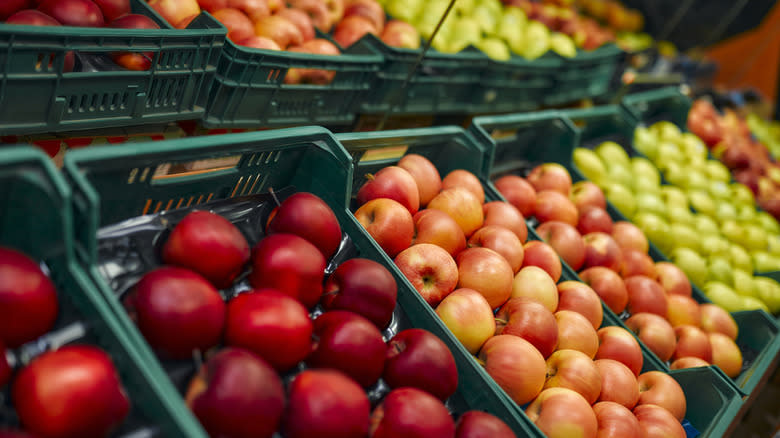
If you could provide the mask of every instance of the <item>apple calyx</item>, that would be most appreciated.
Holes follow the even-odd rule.
[[[387,352],[386,359],[390,359],[399,355],[406,350],[406,343],[404,342],[392,340],[390,343],[390,347]]]

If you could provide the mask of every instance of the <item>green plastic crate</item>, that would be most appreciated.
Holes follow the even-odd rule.
[[[607,140],[612,140],[624,145],[630,145],[636,121],[619,106],[603,106],[585,110],[547,111],[530,114],[476,118],[473,123],[471,130],[484,144],[495,144],[495,149],[489,160],[493,163],[491,177],[525,168],[544,162],[556,162],[565,166],[572,176],[573,182],[585,179],[572,160],[572,151],[579,146],[593,146]],[[732,314],[739,326],[738,344],[742,350],[745,361],[751,361],[750,366],[735,379],[737,386],[747,394],[752,394],[765,374],[772,371],[771,366],[780,351],[780,328],[770,315],[761,310],[737,312]],[[668,261],[664,254],[651,242],[649,254],[654,261]],[[711,301],[693,284],[693,299],[701,303]],[[608,202],[608,211],[613,220],[628,220]],[[640,155],[635,151],[629,147],[629,154]]]
[[[554,86],[545,97],[544,105],[561,105],[588,98],[602,97],[609,94],[611,84],[615,75],[621,74],[626,54],[620,48],[613,44],[608,44],[591,51],[578,51],[577,56],[573,58],[563,58],[562,64],[556,73]]]
[[[170,388],[165,384],[163,375],[147,365],[145,357],[138,352],[133,334],[129,333],[94,287],[87,273],[78,266],[73,257],[73,243],[70,189],[49,158],[38,149],[30,147],[9,147],[3,151],[0,166],[0,244],[17,249],[46,264],[58,292],[60,311],[54,331],[80,322],[86,329],[86,333],[74,342],[98,345],[110,354],[132,403],[129,415],[117,433],[122,435],[143,430],[156,437],[197,437],[197,426],[182,404],[171,399]],[[1,428],[12,424],[0,424]]]
[[[207,94],[216,70],[216,63],[222,49],[227,30],[205,12],[184,30],[173,29],[142,0],[131,0],[132,11],[152,18],[161,26],[161,30],[100,28],[48,27],[0,24],[0,136],[114,127],[199,118],[205,111]],[[94,63],[92,56],[117,51],[148,52],[155,54],[150,71],[128,71],[106,60],[100,71],[89,69],[83,71],[63,72],[64,56],[70,50]]]
[[[302,128],[175,140],[163,142],[129,145],[125,148],[96,147],[67,154],[64,168],[73,183],[77,227],[84,231],[77,236],[76,246],[81,264],[96,264],[96,231],[99,225],[109,224],[143,214],[184,206],[196,205],[207,201],[266,192],[270,188],[279,189],[290,186],[316,194],[326,201],[334,211],[344,232],[349,235],[361,256],[378,261],[390,269],[399,285],[398,300],[401,311],[412,325],[433,332],[446,343],[455,356],[459,374],[459,387],[453,398],[458,405],[487,411],[503,419],[519,437],[539,436],[538,431],[505,400],[483,370],[436,317],[434,312],[422,299],[384,253],[363,229],[347,208],[352,178],[350,159],[328,130],[321,128]],[[223,159],[226,163],[221,170],[161,179],[154,178],[155,173],[168,171],[170,165],[191,163],[211,159]],[[97,280],[105,300],[117,303],[115,295],[101,278]],[[145,351],[151,366],[159,363],[145,341],[140,341],[138,348]],[[133,326],[127,330],[138,331]]]
[[[481,76],[479,91],[472,106],[472,113],[506,113],[536,110],[542,106],[546,97],[555,87],[555,77],[564,62],[562,58],[552,53],[534,60],[527,60],[514,54],[509,61],[489,60],[488,66]]]

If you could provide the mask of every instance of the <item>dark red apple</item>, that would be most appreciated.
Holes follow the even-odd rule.
[[[10,348],[15,348],[25,343],[33,340],[51,330],[56,320],[59,308],[55,286],[34,261],[23,253],[10,248],[0,247],[0,340]]]
[[[221,436],[237,438],[271,438],[279,426],[285,402],[284,391],[281,380],[274,369],[263,359],[249,351],[239,348],[225,348],[209,359],[201,368],[191,383],[186,398],[187,403],[210,436]]]
[[[461,415],[456,424],[455,438],[515,438],[516,436],[512,430],[506,423],[499,418],[493,415],[483,411],[471,410]]]
[[[22,431],[16,430],[4,429],[0,429],[0,438],[38,438],[34,436]]]
[[[61,26],[61,24],[54,18],[37,10],[31,9],[26,9],[15,13],[8,18],[5,22],[5,24],[20,24],[40,26]]]
[[[125,304],[131,316],[136,322],[140,331],[152,347],[170,358],[185,359],[192,356],[193,350],[205,351],[216,345],[220,341],[225,321],[225,304],[219,293],[206,279],[191,271],[177,267],[161,267],[144,275],[125,299]]]
[[[419,190],[416,182],[410,173],[401,167],[393,166],[389,166],[382,169],[374,175],[368,176],[368,180],[359,190],[356,196],[358,205],[362,205],[373,199],[382,198],[392,199],[398,202],[402,205],[413,215],[419,210]]]
[[[2,2],[0,2],[0,21],[6,20],[7,18],[20,11],[32,7],[32,0],[5,0]]]
[[[254,288],[273,288],[285,293],[298,300],[308,308],[313,307],[320,299],[323,288],[324,273],[326,262],[321,252],[312,244],[303,238],[293,234],[281,233],[270,235],[259,242],[252,251],[252,271],[249,276],[249,281]]]
[[[370,438],[449,438],[455,436],[455,424],[447,409],[442,402],[429,394],[416,388],[400,388],[391,391],[374,411],[371,416],[371,428],[369,434]]]
[[[324,310],[345,310],[357,313],[368,319],[380,329],[384,329],[390,323],[397,299],[397,284],[390,271],[382,265],[369,259],[355,258],[342,263],[328,278],[321,300]]]
[[[1,339],[0,342],[0,388],[3,388],[10,379],[13,370],[8,362],[6,355],[6,348]],[[1,432],[0,436],[2,436]]]
[[[456,391],[458,383],[458,375],[454,358],[445,343],[433,334],[423,329],[407,329],[400,332],[387,344],[385,368],[382,377],[391,388],[398,388],[407,386],[422,389],[444,401]]]
[[[313,325],[308,315],[308,311],[298,302],[284,293],[271,289],[261,289],[238,295],[229,302],[227,308],[227,320],[225,332],[225,340],[228,345],[245,348],[257,354],[281,372],[287,370],[305,358],[311,350],[311,338],[313,331]]]
[[[65,26],[98,27],[103,27],[105,23],[102,11],[98,5],[90,0],[45,0],[39,5],[38,10],[52,17]]]
[[[124,15],[131,13],[130,0],[91,0],[100,8],[106,22],[111,22]]]
[[[337,219],[333,211],[322,199],[311,193],[301,192],[288,197],[276,210],[275,215],[268,225],[268,234],[283,233],[296,234],[310,242],[320,250],[326,259],[331,257],[338,250],[342,236],[342,232]]]
[[[135,53],[129,52],[116,52],[111,54],[113,61],[124,68],[135,71],[145,71],[150,69],[154,58],[154,52]],[[110,23],[110,27],[117,28],[152,29],[160,29],[159,25],[149,17],[138,14],[126,14]]]

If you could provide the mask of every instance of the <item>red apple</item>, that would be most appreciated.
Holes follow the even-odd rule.
[[[311,339],[313,326],[306,309],[298,302],[282,292],[272,289],[261,289],[240,294],[230,301],[227,308],[227,322],[225,330],[225,341],[227,345],[244,348],[257,354],[281,372],[289,369],[305,358],[311,350]]]
[[[511,335],[498,335],[489,339],[483,346],[479,354],[479,359],[483,361],[487,372],[515,403],[522,406],[535,398],[541,391],[544,385],[546,369],[545,359],[531,343],[519,337]]]
[[[710,366],[710,363],[700,358],[696,357],[682,357],[675,360],[671,363],[669,367],[673,370],[690,368],[701,367],[705,367]]]
[[[370,19],[357,15],[351,15],[338,22],[332,36],[333,40],[337,42],[342,47],[346,48],[351,46],[365,35],[370,34],[379,35],[373,23]]]
[[[494,201],[483,204],[484,222],[484,226],[493,225],[502,226],[512,231],[524,245],[526,243],[528,232],[527,225],[524,218],[518,209],[506,202],[500,201]]]
[[[653,260],[647,253],[643,253],[632,249],[623,249],[621,253],[622,255],[622,262],[620,270],[620,275],[624,278],[626,278],[637,275],[645,276],[654,280],[657,278],[657,274]]]
[[[308,14],[298,9],[284,8],[276,13],[276,15],[286,18],[297,26],[303,37],[303,42],[309,41],[315,38],[315,28]]]
[[[620,315],[625,308],[628,302],[628,294],[623,279],[614,271],[608,268],[599,266],[595,266],[587,269],[579,273],[580,279],[587,284],[598,294],[601,299],[615,314]]]
[[[148,4],[173,26],[178,28],[182,28],[186,27],[192,17],[196,16],[201,13],[197,0],[147,0]]]
[[[458,267],[454,259],[443,249],[433,244],[416,244],[401,252],[394,260],[398,268],[427,303],[435,308],[448,294],[454,290],[458,283]]]
[[[444,342],[432,333],[422,329],[406,329],[398,333],[387,344],[385,365],[382,377],[391,388],[412,387],[425,391],[441,400],[446,400],[456,391],[458,384],[458,375],[454,357]]]
[[[130,0],[92,0],[100,9],[106,22],[111,22],[124,15],[131,13]]]
[[[607,234],[611,234],[613,229],[613,222],[608,212],[604,209],[592,206],[587,206],[579,210],[579,215],[577,229],[582,235],[594,232],[602,232]]]
[[[228,0],[197,0],[198,4],[201,9],[206,11],[210,13],[214,13],[216,11],[220,9],[227,8],[228,6]]]
[[[593,359],[596,355],[599,347],[599,339],[596,331],[588,319],[579,313],[568,310],[562,310],[554,313],[558,324],[558,350],[571,349],[581,351],[589,357]]]
[[[610,235],[602,232],[593,232],[582,237],[585,244],[585,260],[583,266],[587,268],[595,266],[604,266],[614,271],[619,272],[622,260],[622,253],[621,249]]]
[[[527,177],[528,182],[532,185],[536,192],[549,190],[556,191],[568,197],[572,186],[572,180],[566,168],[559,164],[555,163],[546,163],[537,166],[531,170]]]
[[[0,4],[0,21],[6,20],[7,18],[20,11],[25,10],[32,7],[32,0],[7,0]]]
[[[425,243],[434,244],[444,249],[453,257],[466,248],[466,241],[465,236],[462,230],[455,220],[446,213],[439,210],[428,209],[417,212],[413,217],[415,225],[415,234],[412,244]]]
[[[297,235],[284,233],[269,235],[261,240],[252,251],[252,270],[249,276],[250,285],[255,288],[271,288],[276,289],[296,299],[308,308],[313,307],[320,299],[323,289],[324,273],[326,265],[325,259],[317,247]]]
[[[547,243],[552,246],[565,263],[575,270],[579,270],[585,259],[585,246],[581,236],[576,228],[566,223],[557,221],[549,221],[543,223],[536,228],[537,234]]]
[[[625,325],[636,334],[641,342],[645,345],[664,362],[669,360],[674,352],[676,347],[676,338],[674,329],[664,317],[655,314],[647,313],[637,313],[628,318],[625,322]]]
[[[253,22],[240,10],[232,8],[225,8],[217,11],[212,14],[214,18],[225,26],[228,30],[227,37],[235,42],[244,40],[254,35],[255,34]]]
[[[712,347],[708,335],[696,326],[688,325],[680,325],[674,328],[677,342],[675,350],[672,356],[672,360],[682,357],[698,357],[708,362],[712,363]]]
[[[0,341],[0,388],[4,387],[9,380],[13,371],[8,361],[6,348],[1,339]],[[492,317],[492,311],[491,314]]]
[[[244,268],[250,256],[249,246],[246,240],[239,230],[229,221],[221,216],[207,211],[195,211],[190,213],[175,226],[162,248],[162,259],[167,264],[184,267],[200,274],[219,288],[225,288],[231,285]]]
[[[588,181],[580,181],[573,184],[570,191],[569,196],[572,201],[581,213],[586,207],[593,207],[600,208],[605,210],[607,206],[605,196],[603,192],[599,186],[592,182]]]
[[[521,269],[514,277],[512,288],[511,298],[528,298],[536,301],[543,305],[548,311],[553,312],[557,309],[559,301],[559,296],[556,284],[546,271],[536,266],[528,266]]]
[[[246,39],[237,42],[237,44],[242,46],[259,49],[270,50],[282,50],[280,46],[274,41],[268,38],[264,37],[253,36]],[[289,69],[288,74],[289,76]]]
[[[105,21],[101,8],[91,0],[46,0],[39,5],[38,10],[52,17],[65,26],[96,27],[104,27]]]
[[[391,20],[387,22],[381,35],[381,40],[389,46],[414,50],[419,49],[421,45],[421,38],[419,32],[410,24],[400,20]]]
[[[640,426],[638,421],[631,410],[617,403],[609,401],[604,401],[593,404],[593,410],[597,418],[598,424],[598,431],[597,438],[626,438],[633,437],[638,438],[642,436]]]
[[[597,438],[598,423],[595,413],[586,399],[576,392],[566,388],[557,387],[545,389],[525,410],[526,414],[547,437],[570,437],[575,436],[585,438]]]
[[[496,226],[486,225],[475,232],[470,238],[468,243],[469,247],[483,247],[491,249],[500,254],[509,264],[513,273],[519,271],[522,265],[524,254],[523,244],[512,231],[502,226]]]
[[[644,313],[652,313],[666,318],[668,310],[668,301],[665,292],[658,282],[646,276],[636,275],[638,276],[627,277],[624,281],[629,297],[627,308],[631,314]]]
[[[296,68],[289,68],[284,78],[284,84],[301,84],[324,85],[330,84],[334,79],[336,74],[336,70]],[[286,49],[290,52],[309,53],[322,55],[337,56],[342,54],[336,45],[323,38],[315,38],[301,44],[300,46],[291,46]]]
[[[701,315],[699,307],[699,303],[689,296],[683,295],[671,294],[667,296],[668,306],[667,319],[673,327],[681,325],[691,325],[699,327],[701,320]]]
[[[611,359],[597,359],[594,363],[602,379],[601,391],[598,400],[601,402],[606,401],[615,402],[631,410],[636,404],[639,398],[639,392],[636,375],[626,366],[622,363]]]
[[[316,28],[327,34],[335,23],[331,20],[328,9],[324,1],[320,0],[288,0],[287,3],[289,7],[302,10],[310,16],[311,20]]]
[[[273,40],[283,49],[303,43],[303,36],[297,26],[290,20],[281,16],[272,15],[261,18],[254,22],[254,29],[255,35],[269,38]]]
[[[50,16],[34,9],[25,9],[15,13],[6,20],[4,24],[19,24],[41,26],[62,26],[59,22]]]
[[[619,221],[614,223],[611,235],[619,247],[623,249],[633,249],[643,253],[647,253],[649,249],[649,244],[647,239],[642,230],[632,223],[624,221]]]
[[[672,263],[668,262],[657,262],[655,265],[655,269],[657,276],[657,280],[661,285],[668,295],[682,295],[690,297],[692,294],[692,287],[685,273],[678,267]]]
[[[498,253],[488,248],[474,247],[462,251],[456,258],[458,269],[458,287],[474,289],[485,296],[492,309],[498,307],[508,300],[512,292],[514,275],[511,267],[505,258]]]
[[[246,350],[238,348],[227,348],[222,350],[208,360],[201,368],[190,384],[185,400],[209,435],[243,438],[258,437],[271,438],[279,426],[285,403],[284,390],[281,380],[274,369],[265,361],[258,356]]]
[[[193,350],[205,351],[216,345],[220,341],[225,321],[225,304],[219,293],[206,279],[191,271],[176,267],[161,267],[145,274],[125,299],[125,304],[131,316],[136,322],[140,331],[152,347],[170,358],[183,359],[191,357]]]
[[[6,429],[0,429],[0,437],[5,438],[37,438],[27,433],[22,431]]]
[[[572,202],[564,195],[559,192],[550,190],[536,192],[536,203],[534,209],[534,215],[540,222],[557,221],[564,222],[576,228],[578,220],[578,211]]]
[[[552,246],[542,241],[529,241],[524,246],[524,253],[523,268],[530,266],[535,266],[540,268],[547,272],[554,282],[558,281],[562,274],[562,266],[560,258]]]
[[[459,225],[467,238],[483,225],[484,217],[482,206],[477,197],[469,190],[461,187],[457,187],[443,190],[429,202],[428,208],[443,211],[451,216]]]
[[[343,16],[345,18],[352,15],[362,16],[372,22],[377,33],[377,34],[381,34],[384,28],[385,22],[385,13],[381,5],[375,0],[348,0],[345,5]]]
[[[455,290],[444,298],[436,308],[436,312],[444,324],[470,353],[475,354],[479,351],[485,341],[494,335],[496,331],[496,322],[492,309],[485,298],[478,291],[463,288]]]
[[[26,255],[11,248],[0,247],[0,304],[0,341],[10,348],[16,348],[27,342],[34,340],[52,329],[56,321],[59,309],[56,289],[53,283],[40,268],[38,264]]]
[[[519,297],[508,300],[495,315],[495,335],[507,334],[520,337],[531,343],[546,358],[550,356],[556,348],[558,343],[558,330],[557,321],[554,315],[538,301],[525,297]]]
[[[380,405],[375,408],[371,416],[371,425],[368,437],[373,438],[394,438],[398,437],[415,438],[446,438],[455,436],[455,424],[447,409],[443,403],[425,392],[415,388],[400,388],[392,391],[386,396]]]
[[[606,326],[598,330],[597,333],[599,340],[599,347],[595,357],[598,359],[612,359],[622,363],[632,371],[636,377],[639,375],[643,366],[643,354],[640,345],[632,334],[622,327],[614,326]]]
[[[441,191],[442,181],[439,173],[435,166],[426,158],[417,154],[407,154],[401,158],[397,165],[407,171],[414,179],[418,188],[420,207],[424,207]]]
[[[536,199],[537,195],[532,185],[524,179],[515,175],[508,175],[495,180],[494,185],[499,192],[507,201],[518,209],[524,217],[529,217],[535,214]]]
[[[666,410],[656,405],[649,404],[636,407],[633,412],[639,424],[642,437],[651,438],[685,438],[687,435],[679,420]]]
[[[150,69],[154,58],[154,52],[135,53],[129,52],[115,52],[111,54],[113,62],[129,70],[138,71],[146,71]],[[145,15],[135,14],[125,14],[110,23],[109,27],[116,28],[153,29],[160,29],[159,25],[153,20]]]
[[[344,0],[324,0],[329,17],[331,23],[336,24],[343,20],[344,14],[344,9],[345,7]]]
[[[358,205],[363,205],[370,200],[380,198],[387,198],[392,199],[400,203],[413,215],[418,212],[420,204],[418,187],[415,180],[409,172],[398,166],[389,166],[382,169],[373,176],[367,175],[368,180],[360,189],[357,193],[356,198]]]
[[[344,262],[328,277],[321,300],[321,304],[325,310],[345,310],[354,312],[368,319],[380,329],[384,329],[390,323],[397,299],[397,284],[389,270],[379,263],[372,260],[360,258],[354,258]]]
[[[677,381],[668,374],[658,371],[650,371],[639,375],[637,381],[639,385],[640,397],[636,407],[649,404],[657,405],[665,409],[673,415],[679,422],[685,417],[686,407],[686,400],[684,392]]]
[[[26,430],[33,434],[48,437],[73,437],[106,436],[123,422],[130,409],[130,403],[121,383],[118,372],[107,353],[96,347],[85,345],[68,345],[57,350],[44,353],[18,372],[11,387],[11,397],[20,421]]]
[[[547,375],[544,388],[563,387],[576,391],[586,399],[592,405],[598,398],[601,388],[601,376],[592,358],[580,351],[569,349],[558,349],[547,360]]]
[[[557,287],[559,294],[559,303],[556,310],[571,310],[580,313],[588,319],[596,330],[601,326],[603,316],[603,312],[601,300],[594,290],[590,288],[587,284],[577,281],[565,281],[558,284]]]
[[[470,410],[461,415],[456,424],[455,438],[515,438],[516,436],[510,427],[499,418],[486,412],[475,410]]]
[[[469,190],[475,195],[480,202],[480,204],[484,204],[485,200],[484,190],[480,181],[473,173],[462,169],[457,169],[452,171],[443,178],[442,183],[442,189],[461,187]]]
[[[392,259],[402,251],[410,247],[414,236],[414,220],[406,207],[394,200],[385,198],[378,198],[369,201],[361,206],[355,213],[355,217],[380,246]]]
[[[286,438],[334,437],[353,438],[364,438],[368,432],[370,413],[370,403],[366,394],[360,386],[340,372],[333,370],[306,370],[297,375],[289,385],[288,402],[283,415],[282,430]]]
[[[700,305],[701,323],[701,328],[707,333],[717,332],[725,334],[733,340],[736,340],[738,332],[738,327],[732,316],[724,309],[714,304],[708,303],[704,303]]]
[[[238,9],[248,16],[253,22],[261,19],[272,14],[267,0],[227,0],[227,7]],[[275,13],[282,12],[280,10]]]

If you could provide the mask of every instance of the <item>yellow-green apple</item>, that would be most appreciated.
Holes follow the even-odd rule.
[[[484,296],[492,308],[497,308],[506,302],[512,293],[514,273],[505,258],[498,253],[490,249],[481,247],[471,247],[458,254],[456,258],[458,270],[458,287],[474,289]]]
[[[655,269],[657,276],[657,280],[668,295],[677,295],[692,296],[692,287],[685,273],[678,267],[672,263],[663,261],[655,263]]]
[[[555,221],[560,221],[576,227],[578,220],[578,212],[576,208],[566,195],[564,195],[559,192],[551,190],[537,192],[536,197],[536,203],[534,209],[534,215],[540,222]]]
[[[197,16],[201,11],[199,6],[197,0],[149,0],[147,3],[169,23],[176,28],[182,28],[186,27],[192,17]]]
[[[602,232],[607,234],[611,234],[613,229],[613,222],[610,216],[606,210],[602,208],[593,206],[587,206],[579,210],[579,215],[577,229],[582,235],[594,232]]]
[[[638,336],[639,340],[663,361],[668,361],[672,356],[676,348],[676,338],[674,329],[668,321],[663,317],[655,314],[647,313],[638,313],[632,315],[625,321],[625,325]]]
[[[534,213],[536,202],[536,192],[531,184],[523,178],[516,175],[506,175],[494,181],[494,185],[499,192],[507,201],[518,209],[524,217],[531,217]]]
[[[625,250],[622,250],[622,262],[620,272],[620,274],[624,279],[635,275],[641,275],[655,280],[657,276],[654,263],[648,254],[631,249]]]
[[[587,268],[597,266],[603,266],[613,270],[619,273],[622,259],[622,251],[613,238],[608,234],[600,232],[593,232],[583,236],[583,241],[585,245],[585,260],[582,267]]]
[[[569,349],[581,351],[589,357],[594,358],[597,353],[599,346],[599,339],[596,331],[590,322],[582,314],[569,310],[562,310],[554,313],[558,326],[558,350]]]
[[[700,326],[701,318],[699,303],[689,296],[674,294],[667,295],[668,306],[667,319],[674,328],[680,325],[692,325],[698,327]]]
[[[618,403],[628,409],[633,409],[639,398],[639,391],[637,381],[637,376],[625,365],[618,361],[610,359],[596,359],[594,363],[601,377],[602,384],[600,394],[598,398],[598,402],[608,401]]]
[[[641,348],[634,336],[624,328],[617,326],[607,326],[600,328],[597,332],[599,343],[599,347],[595,357],[597,359],[612,359],[622,363],[631,370],[635,376],[639,375],[643,366],[643,356]]]
[[[733,340],[736,340],[738,333],[738,327],[731,314],[722,308],[714,304],[708,303],[704,303],[700,305],[701,321],[701,327],[704,331],[709,333],[716,332],[723,333]]]
[[[719,367],[730,377],[735,378],[741,373],[743,361],[742,353],[736,343],[731,338],[724,334],[715,332],[716,333],[708,333],[708,335],[712,350],[712,364]]]
[[[574,270],[579,270],[585,259],[585,245],[581,236],[575,227],[566,223],[558,221],[549,221],[543,223],[536,228],[537,234],[557,252],[561,259]]]
[[[450,293],[454,290],[458,283],[458,267],[455,261],[447,251],[435,245],[422,243],[414,245],[401,252],[394,260],[399,269],[428,304],[435,307]]]
[[[413,218],[406,207],[394,200],[386,198],[378,198],[369,201],[361,206],[355,213],[355,217],[377,243],[392,259],[402,251],[410,247],[414,234],[414,223]]]
[[[416,244],[425,243],[437,245],[444,249],[453,257],[466,248],[466,240],[462,230],[455,220],[443,211],[431,209],[426,209],[417,212],[413,217],[415,228],[415,235],[411,244]]]
[[[597,207],[602,209],[606,209],[606,199],[601,189],[598,185],[590,181],[580,181],[573,184],[569,194],[570,198],[580,212],[587,206]]]
[[[687,435],[679,420],[662,407],[651,404],[645,404],[635,408],[633,412],[639,424],[641,432],[641,436],[647,438],[685,438]]]
[[[647,253],[649,249],[649,244],[647,238],[640,228],[630,222],[622,221],[618,221],[613,224],[613,229],[611,235],[620,248],[627,249],[633,249],[643,253]]]
[[[579,313],[586,317],[591,323],[596,330],[601,326],[603,315],[602,303],[595,291],[586,284],[578,281],[565,281],[558,284],[557,287],[559,294],[559,303],[556,310],[571,310]]]
[[[385,368],[382,377],[391,388],[412,387],[425,391],[443,401],[450,397],[456,391],[458,384],[458,375],[454,357],[444,342],[431,332],[421,329],[405,329],[395,335],[387,344]]]
[[[262,18],[254,22],[254,29],[255,35],[269,38],[273,40],[283,49],[293,46],[297,46],[303,43],[303,36],[298,28],[293,22],[286,18],[274,15],[270,15]]]
[[[558,349],[546,360],[547,370],[544,389],[555,387],[563,387],[576,391],[586,399],[592,405],[598,398],[601,391],[601,377],[593,359],[581,351],[569,349]]]
[[[415,388],[399,388],[390,392],[374,410],[371,415],[369,432],[368,437],[373,438],[412,437],[453,437],[455,433],[455,424],[446,407],[443,403],[425,392]]]
[[[546,358],[552,354],[558,343],[558,330],[556,318],[549,310],[536,300],[525,297],[519,297],[508,300],[495,315],[495,335],[507,334],[520,337],[531,343]]]
[[[559,280],[562,274],[562,264],[559,256],[555,251],[552,246],[542,241],[528,241],[524,246],[524,253],[523,268],[531,266],[539,267],[547,273],[555,283]]]
[[[649,371],[639,375],[637,381],[639,386],[640,396],[637,406],[649,404],[657,405],[665,409],[673,415],[680,422],[685,416],[687,403],[685,394],[677,381],[670,375],[660,371]]]
[[[480,247],[488,248],[493,250],[502,256],[508,263],[512,270],[513,274],[519,271],[522,266],[524,255],[523,245],[519,238],[510,230],[502,226],[492,225],[485,225],[474,233],[470,238],[468,242],[469,248]]]
[[[337,42],[340,46],[345,48],[351,46],[365,35],[368,34],[379,35],[373,22],[369,19],[363,16],[357,15],[351,15],[338,22],[332,35],[333,40]]]
[[[377,32],[380,33],[383,31],[385,23],[385,13],[381,5],[375,0],[347,0],[345,2],[343,16],[345,18],[352,15],[358,15],[369,19],[373,24]]]
[[[466,170],[460,169],[456,169],[447,174],[442,180],[442,190],[450,188],[459,187],[466,188],[474,194],[480,202],[480,204],[483,204],[485,200],[484,190],[478,178],[472,173]]]
[[[371,321],[382,331],[390,323],[397,299],[397,284],[389,270],[379,263],[372,260],[361,258],[354,258],[341,263],[327,279],[321,299],[321,304],[324,310],[347,310],[363,316]]]
[[[594,412],[587,400],[578,393],[569,389],[557,387],[558,388],[548,388],[541,392],[525,410],[526,416],[548,437],[562,438],[575,436],[585,438],[597,438],[598,423]]]
[[[322,199],[310,193],[298,192],[285,199],[275,211],[274,216],[267,225],[267,234],[282,233],[289,233],[299,235],[317,247],[328,260],[339,248],[342,237],[342,232],[334,212]]]
[[[515,438],[516,436],[510,427],[499,418],[486,412],[475,410],[470,410],[460,416],[456,424],[455,438],[477,438],[481,437],[502,438]]]
[[[339,23],[342,19],[344,15],[344,10],[345,4],[344,0],[324,0],[325,5],[329,15],[330,21],[333,24]]]
[[[598,438],[625,438],[634,437],[638,438],[642,436],[639,423],[632,411],[624,406],[614,402],[608,401],[604,401],[593,404],[593,410],[596,416],[598,424]]]
[[[582,281],[590,286],[599,296],[604,303],[608,307],[617,315],[621,314],[624,310],[628,302],[628,294],[623,279],[614,271],[605,267],[598,266],[592,267],[580,272],[579,276]]]
[[[698,327],[690,325],[680,325],[674,328],[677,342],[674,354],[672,356],[672,360],[682,357],[698,357],[708,362],[712,362],[712,348],[707,334]]]
[[[254,35],[254,24],[242,11],[232,8],[224,8],[212,13],[213,17],[228,29],[227,37],[234,42],[241,41]]]
[[[626,217],[632,217],[635,215],[637,207],[636,199],[630,189],[616,182],[608,182],[604,189],[608,201]]]
[[[694,251],[687,248],[675,248],[672,252],[671,256],[673,263],[679,267],[687,276],[691,283],[700,287],[703,286],[709,274],[706,259],[705,259]]]
[[[568,172],[564,166],[556,163],[546,163],[534,167],[527,176],[527,180],[537,192],[548,190],[556,191],[568,197],[572,186],[572,181]]]
[[[666,294],[660,284],[651,278],[645,276],[637,275],[624,279],[629,298],[627,308],[630,314],[645,313],[652,313],[666,318],[668,310],[668,302]]]
[[[511,298],[524,297],[536,300],[552,313],[558,308],[559,299],[557,287],[555,283],[548,273],[541,268],[534,266],[526,266],[519,271],[514,277],[512,287]]]
[[[442,183],[440,175],[433,163],[423,156],[416,154],[408,154],[401,158],[397,166],[404,169],[412,176],[416,183],[418,190],[420,207],[425,207],[441,190]]]
[[[286,18],[297,26],[302,35],[304,43],[308,41],[313,40],[316,36],[315,28],[311,20],[310,16],[303,11],[298,9],[288,8],[284,8],[275,13],[277,15]],[[256,19],[262,18],[260,16]]]
[[[527,225],[523,216],[517,208],[507,202],[499,201],[494,201],[483,204],[484,222],[484,226],[493,225],[502,226],[512,231],[524,245],[526,243],[528,232]]]
[[[310,369],[297,374],[289,385],[287,403],[283,416],[281,429],[285,437],[296,438],[319,436],[333,436],[357,438],[366,436],[369,427],[370,403],[366,394],[360,386],[341,372],[329,369],[317,370]],[[332,414],[339,411],[339,415]]]
[[[521,406],[533,400],[541,391],[545,383],[546,365],[544,357],[531,343],[519,337],[511,335],[498,335],[489,339],[483,346],[479,354],[479,358],[484,364],[485,370],[508,395],[514,402]]]
[[[443,190],[429,202],[428,208],[440,210],[450,215],[459,225],[467,238],[483,225],[484,218],[482,206],[477,197],[470,190],[460,187]]]
[[[415,27],[405,21],[397,20],[389,20],[386,24],[381,36],[382,41],[389,46],[415,50],[421,47],[421,38],[419,33]]]
[[[400,203],[413,215],[419,210],[420,203],[419,198],[419,193],[416,181],[409,172],[398,166],[389,166],[382,169],[373,175],[367,175],[367,181],[361,187],[357,193],[356,198],[358,205],[362,205],[373,199],[382,198],[387,198],[392,199]]]
[[[670,369],[674,370],[698,367],[705,367],[710,366],[710,363],[700,358],[696,357],[681,357],[671,362]]]
[[[472,289],[461,288],[454,291],[442,300],[436,308],[436,313],[453,334],[470,353],[476,354],[487,340],[496,333],[496,323],[492,309],[483,295]]]

